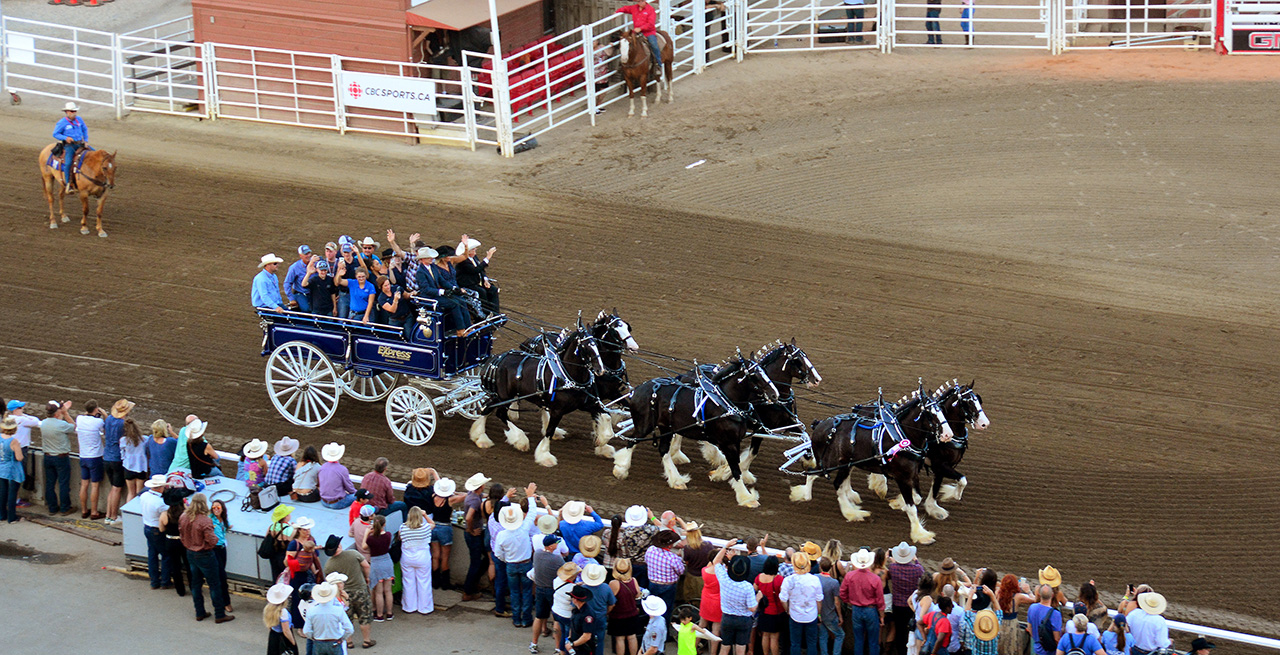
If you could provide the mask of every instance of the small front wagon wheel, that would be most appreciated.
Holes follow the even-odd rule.
[[[387,398],[385,414],[388,425],[395,436],[406,444],[416,446],[425,444],[432,438],[437,422],[436,410],[430,396],[424,391],[417,387],[406,385],[395,388]]]

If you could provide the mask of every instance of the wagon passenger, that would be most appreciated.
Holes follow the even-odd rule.
[[[309,311],[315,314],[325,316],[333,316],[336,308],[338,297],[338,292],[334,277],[330,276],[330,266],[326,261],[313,259],[309,264],[307,271],[301,282],[301,286],[306,290],[308,299]]]
[[[370,271],[370,276],[376,274],[380,275],[385,273],[386,268],[382,260],[377,256],[376,252],[380,245],[370,237],[366,237],[360,243],[360,250],[354,254],[360,265],[366,268]]]
[[[345,242],[340,245],[341,256],[337,259],[336,268],[331,271],[337,284],[338,298],[337,317],[346,318],[349,313],[349,305],[350,299],[348,287],[342,281],[350,281],[355,279],[356,272],[362,267],[354,255],[354,245]]]
[[[377,315],[376,322],[401,328],[405,327],[411,316],[411,302],[409,298],[409,293],[400,286],[394,285],[391,279],[386,276],[380,276],[377,281],[378,293],[376,302],[377,306]]]
[[[336,283],[347,290],[349,306],[349,312],[344,318],[361,321],[366,324],[370,323],[371,316],[373,312],[373,297],[376,293],[376,286],[368,280],[368,270],[362,267],[355,269],[355,280],[340,277]]]
[[[304,312],[310,312],[309,301],[306,291],[301,285],[302,280],[309,269],[309,262],[313,258],[310,246],[302,245],[298,247],[298,259],[289,266],[284,281],[284,288],[289,307],[294,310]]]
[[[499,313],[498,287],[484,274],[497,248],[491,247],[487,250],[483,258],[477,257],[477,251],[482,243],[465,235],[463,235],[457,251],[460,255],[455,262],[456,266],[457,279],[459,286],[478,292],[483,308],[494,313]]]
[[[458,336],[465,336],[466,328],[469,324],[463,304],[451,296],[457,292],[458,287],[445,280],[441,273],[441,268],[432,265],[438,254],[436,250],[428,247],[418,249],[417,256],[419,264],[415,277],[419,296],[431,298],[437,300],[437,307],[445,321],[446,329],[455,329]]]
[[[279,280],[276,276],[276,268],[284,261],[273,253],[269,253],[260,257],[259,272],[253,279],[251,295],[251,302],[255,308],[283,312],[285,307],[281,294]]]

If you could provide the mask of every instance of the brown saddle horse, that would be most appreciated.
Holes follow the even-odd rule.
[[[630,106],[628,116],[634,116],[634,98],[638,90],[642,100],[642,117],[647,117],[647,103],[648,83],[657,82],[657,100],[661,103],[662,93],[665,84],[668,104],[673,102],[671,84],[673,65],[673,40],[665,31],[657,30],[661,47],[660,57],[662,64],[661,68],[654,68],[647,38],[629,29],[622,32],[620,44],[620,67],[627,87]]]
[[[95,150],[82,155],[78,153],[76,159],[84,158],[76,174],[76,190],[82,205],[81,234],[88,234],[89,197],[97,198],[96,229],[100,237],[107,237],[102,221],[103,207],[107,192],[114,188],[116,169],[114,161],[116,152]],[[66,192],[63,172],[49,165],[51,153],[56,144],[50,144],[41,151],[38,161],[42,177],[44,194],[49,206],[50,229],[59,228],[52,202],[56,194],[58,202],[58,212],[63,223],[70,222],[63,203]]]

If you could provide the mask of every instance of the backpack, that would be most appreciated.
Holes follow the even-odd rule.
[[[937,642],[937,625],[943,616],[940,611],[934,611],[926,615],[925,619],[928,623],[928,628],[920,652],[923,655],[928,655],[933,653]]]
[[[1087,639],[1087,634],[1085,635],[1067,635],[1068,639],[1069,647],[1065,652],[1065,655],[1088,655],[1083,648],[1084,644]],[[1076,644],[1072,636],[1081,636],[1080,644]]]
[[[1043,652],[1051,654],[1056,652],[1058,642],[1054,639],[1052,621],[1053,612],[1057,610],[1052,610],[1044,616],[1037,628],[1037,640]]]

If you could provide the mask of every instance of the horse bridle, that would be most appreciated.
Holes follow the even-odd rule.
[[[626,351],[625,339],[623,335],[618,329],[619,324],[630,327],[622,318],[616,315],[608,315],[609,320],[604,326],[606,333],[611,332],[616,333],[622,343],[616,346],[608,341],[592,336],[598,342],[603,341],[604,346],[611,351],[616,351],[620,354]],[[608,368],[601,357],[600,361],[602,372],[599,376],[617,379],[626,385],[629,389],[630,385],[626,369],[626,362],[620,358],[619,366],[615,369]],[[600,350],[599,345],[596,350]]]

